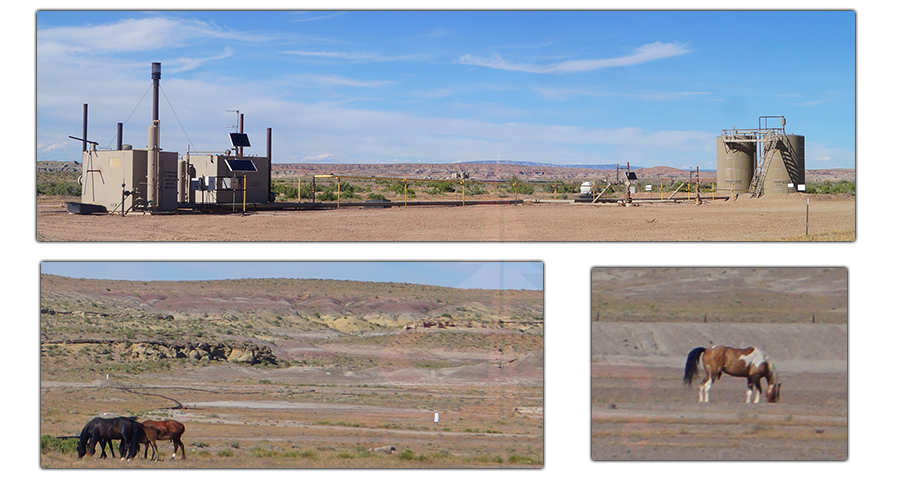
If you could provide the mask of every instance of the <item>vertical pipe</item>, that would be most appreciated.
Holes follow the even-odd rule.
[[[274,202],[272,183],[272,129],[270,126],[267,130],[266,148],[267,164],[267,187],[268,185],[267,198],[272,202]]]
[[[244,133],[244,115],[245,114],[241,113],[239,119],[239,133]],[[243,146],[239,146],[238,149],[238,155],[239,157],[243,157]]]
[[[117,122],[117,145],[116,149],[117,151],[121,151],[122,149],[123,137],[123,123],[119,122],[118,124]]]
[[[158,158],[159,126],[158,120],[154,120],[153,124],[148,129],[147,173],[147,190],[146,197],[150,210],[156,210],[158,202],[157,196],[158,188]]]
[[[147,192],[146,197],[150,210],[156,210],[158,206],[158,182],[159,172],[158,173],[159,162],[159,81],[161,77],[161,63],[155,62],[151,64],[151,72],[153,92],[152,113],[152,123],[148,130],[147,174]]]
[[[161,76],[161,63],[157,62],[152,63],[151,73],[153,85],[152,117],[153,122],[159,120],[159,83]]]
[[[88,104],[84,102],[83,107],[83,130],[82,134],[83,152],[87,151],[87,138],[88,116]]]

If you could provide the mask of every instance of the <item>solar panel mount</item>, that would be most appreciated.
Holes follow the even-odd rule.
[[[252,161],[248,159],[244,159],[226,158],[225,162],[229,169],[233,172],[257,172],[258,170]]]
[[[233,147],[251,147],[249,140],[248,135],[244,133],[229,133],[230,137]]]

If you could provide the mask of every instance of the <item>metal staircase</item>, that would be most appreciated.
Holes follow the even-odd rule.
[[[761,194],[767,172],[775,155],[778,150],[778,145],[781,140],[781,136],[777,135],[773,137],[768,137],[764,142],[765,153],[763,161],[757,168],[748,190],[751,198],[758,198]]]

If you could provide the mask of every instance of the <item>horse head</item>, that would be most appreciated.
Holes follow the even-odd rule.
[[[780,390],[781,384],[780,382],[768,386],[766,394],[767,401],[771,403],[779,402],[780,396]]]

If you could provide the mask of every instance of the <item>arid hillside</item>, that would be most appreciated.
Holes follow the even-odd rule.
[[[409,343],[416,334],[453,332],[457,342],[490,343],[476,338],[497,339],[505,335],[526,334],[540,343],[542,328],[542,293],[519,291],[468,290],[418,285],[325,280],[256,279],[191,282],[89,280],[43,275],[41,286],[41,335],[44,342],[76,342],[80,341],[182,343],[250,342],[273,351],[285,362],[292,361],[285,350],[294,335],[312,332],[322,339],[344,338],[348,342],[361,342],[356,337],[374,337],[368,343],[379,343],[378,337],[394,339],[393,343]]]

